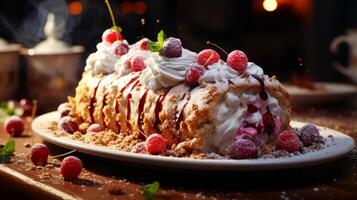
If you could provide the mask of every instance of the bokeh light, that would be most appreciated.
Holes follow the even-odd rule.
[[[277,0],[264,0],[263,2],[263,6],[264,10],[269,11],[267,12],[272,12],[276,10],[278,6],[278,4]]]
[[[126,1],[122,3],[121,6],[121,11],[125,14],[129,14],[133,12],[134,8],[133,2],[132,4],[130,1]]]
[[[82,3],[78,1],[72,1],[74,2],[70,2],[68,5],[69,13],[73,15],[78,15],[82,13],[83,7]]]
[[[137,14],[143,14],[145,13],[147,8],[145,3],[141,1],[139,1],[135,3],[134,6],[134,12]]]

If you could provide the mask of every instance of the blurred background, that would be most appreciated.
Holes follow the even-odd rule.
[[[153,40],[162,28],[167,35],[181,38],[184,47],[198,52],[205,48],[214,48],[207,46],[206,41],[212,41],[228,51],[239,49],[245,51],[250,60],[261,66],[270,75],[277,75],[280,80],[289,81],[292,77],[297,75],[320,81],[349,82],[347,78],[331,66],[332,61],[337,61],[344,65],[348,65],[351,44],[343,43],[338,46],[338,53],[334,54],[330,53],[330,44],[334,38],[345,33],[357,27],[357,1],[352,0],[218,0],[131,0],[110,0],[118,24],[122,27],[124,36],[130,44],[145,36]],[[0,1],[0,37],[11,43],[17,43],[29,49],[45,39],[43,29],[48,13],[53,12],[56,17],[56,31],[61,39],[72,45],[80,45],[86,48],[81,58],[81,64],[77,67],[80,72],[84,67],[85,59],[89,53],[94,52],[96,44],[100,42],[103,31],[111,26],[111,22],[107,8],[103,0],[13,0],[9,1]],[[31,73],[20,59],[20,85],[14,97],[19,98],[28,95],[29,88],[26,83],[26,73]],[[221,57],[225,59],[225,55],[221,53]]]

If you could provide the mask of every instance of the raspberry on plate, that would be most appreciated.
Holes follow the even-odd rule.
[[[154,155],[160,154],[164,152],[166,148],[166,142],[163,136],[159,134],[155,133],[153,134],[151,134],[146,140],[145,144],[147,152]]]
[[[64,179],[64,180],[71,181],[77,179],[82,170],[83,166],[82,161],[78,158],[74,156],[68,156],[63,159],[60,168],[60,172]]]
[[[24,130],[24,124],[23,120],[19,117],[14,115],[14,116],[9,117],[5,122],[4,127],[5,125],[6,132],[10,134],[11,136],[16,137],[21,136]]]
[[[174,58],[181,57],[182,53],[182,47],[181,40],[176,38],[170,37],[165,40],[161,51],[162,55],[169,58]]]
[[[68,116],[64,116],[66,117],[61,118],[59,122],[59,127],[60,129],[65,131],[71,134],[77,131],[78,131],[79,127],[78,128],[78,123],[72,118]]]
[[[299,151],[302,146],[302,143],[296,133],[292,130],[287,130],[283,132],[278,136],[276,146],[277,149],[285,150],[291,153],[298,151]]]
[[[200,52],[197,57],[197,62],[201,65],[205,66],[207,68],[208,65],[211,65],[218,62],[220,58],[219,54],[214,50],[210,49],[205,49]]]
[[[198,82],[199,78],[203,75],[205,71],[205,67],[204,67],[201,65],[190,65],[186,72],[186,81],[192,86],[194,86],[198,84]]]
[[[302,142],[304,145],[305,146],[309,146],[313,144],[314,143],[322,143],[323,141],[323,139],[319,132],[318,128],[315,126],[311,124],[308,124],[304,126],[299,130],[299,137]]]
[[[230,53],[229,54],[227,58],[227,64],[232,68],[241,73],[245,71],[247,67],[248,63],[248,59],[244,52],[237,50],[235,50]]]
[[[245,159],[256,158],[258,155],[258,151],[256,146],[251,140],[245,139],[239,139],[235,141],[232,146],[231,153],[232,158],[239,159]]]
[[[104,130],[98,123],[93,123],[95,124],[91,124],[87,129],[87,132],[96,132],[96,133],[100,132]]]
[[[43,166],[47,164],[48,157],[49,153],[48,147],[44,144],[40,143],[37,143],[33,145],[31,149],[30,158],[31,160],[36,166],[39,165]]]
[[[102,40],[107,42],[111,44],[118,40],[123,40],[122,36],[120,32],[113,29],[108,29],[103,33],[102,38]]]

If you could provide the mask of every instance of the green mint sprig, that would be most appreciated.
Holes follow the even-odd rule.
[[[6,163],[10,162],[12,156],[14,156],[15,146],[15,142],[14,140],[10,140],[1,148],[0,149],[0,163]]]
[[[162,30],[158,33],[157,37],[157,41],[155,42],[149,42],[148,47],[149,50],[153,52],[160,52],[163,46],[166,36],[163,30]]]
[[[144,187],[144,196],[148,199],[152,199],[155,195],[159,189],[160,187],[160,183],[157,181],[154,182],[145,186]]]

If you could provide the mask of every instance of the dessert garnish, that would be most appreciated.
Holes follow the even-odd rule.
[[[239,50],[235,50],[228,54],[227,60],[227,64],[231,67],[237,71],[241,73],[245,71],[247,67],[248,63],[248,59],[244,52]]]
[[[4,125],[7,132],[8,133],[12,136],[15,137],[21,136],[24,130],[24,125],[23,120],[19,117],[15,115],[10,117],[5,121],[5,125]]]
[[[219,55],[215,50],[209,49],[205,49],[200,52],[197,57],[197,62],[201,65],[205,66],[207,68],[208,65],[211,65],[218,62],[220,60],[220,56]]]
[[[148,199],[152,199],[158,191],[160,187],[160,183],[157,181],[156,181],[152,183],[144,186],[144,193],[143,191],[144,196]]]
[[[278,136],[277,141],[276,148],[279,149],[288,151],[289,153],[293,153],[298,151],[301,149],[302,145],[302,143],[297,135],[294,130],[287,130],[283,132]]]
[[[49,152],[48,148],[45,144],[39,143],[37,143],[32,146],[30,154],[30,159],[34,165],[39,166],[37,165],[44,166],[48,163],[47,162],[49,154]]]
[[[162,47],[161,54],[166,57],[170,58],[174,58],[181,57],[182,53],[182,47],[181,40],[177,38],[170,37],[166,39],[165,39],[164,43]]]
[[[113,26],[109,29],[108,29],[104,32],[102,37],[103,41],[106,41],[110,43],[111,44],[118,40],[123,40],[123,38],[121,34],[122,29],[120,28],[122,27],[117,26],[115,20],[113,12],[109,2],[109,0],[105,0],[105,5],[106,3],[112,22]]]
[[[148,138],[147,136],[145,144],[147,152],[154,155],[161,154],[165,151],[166,147],[166,143],[165,139],[162,135],[155,133],[153,134],[151,134]]]
[[[155,42],[150,41],[148,44],[148,50],[154,52],[160,52],[163,47],[164,43],[166,37],[164,31],[162,30],[158,33],[157,37],[157,41]]]
[[[135,56],[131,59],[130,64],[130,66],[133,71],[136,72],[141,71],[146,68],[146,65],[144,61],[144,57],[140,56]]]
[[[11,139],[6,143],[6,144],[1,147],[0,148],[0,163],[6,163],[10,162],[12,156],[14,156],[15,146],[15,141]]]
[[[60,168],[60,172],[65,181],[72,181],[76,179],[77,179],[83,168],[83,166],[82,161],[78,158],[74,156],[68,156],[63,159]]]
[[[189,66],[186,72],[186,80],[189,85],[194,86],[198,84],[198,82],[199,78],[203,75],[206,69],[202,65],[196,64]]]
[[[233,144],[231,151],[231,156],[236,159],[249,159],[256,158],[258,155],[258,151],[256,146],[251,140],[247,139],[237,139]]]
[[[323,141],[323,139],[319,132],[318,128],[315,126],[311,124],[307,124],[300,129],[298,133],[300,139],[304,145],[305,146],[310,146],[315,143],[322,143]]]
[[[104,131],[104,130],[98,123],[94,123],[92,124],[88,127],[86,131],[87,133],[89,132],[93,132],[98,133],[102,131]]]
[[[78,131],[79,127],[78,129],[78,122],[77,124],[76,120],[69,116],[65,116],[61,118],[59,122],[59,127],[60,129],[72,134],[77,131]]]

